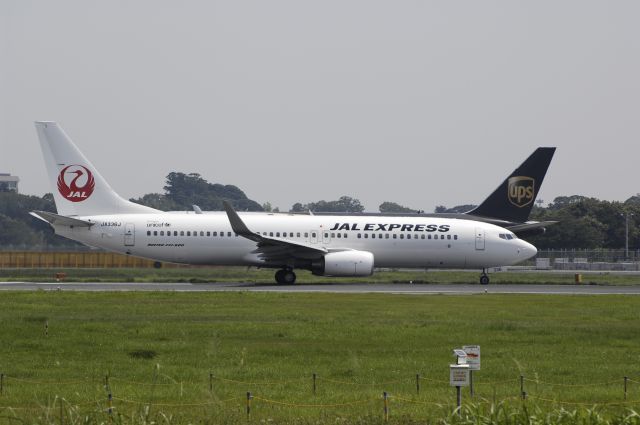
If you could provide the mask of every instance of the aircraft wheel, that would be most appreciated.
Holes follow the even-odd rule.
[[[485,285],[489,284],[490,280],[488,275],[484,274],[480,276],[480,283],[481,285]]]
[[[291,270],[284,270],[283,277],[283,283],[286,284],[294,284],[296,280],[296,274]]]
[[[278,284],[282,284],[285,283],[284,280],[284,273],[287,271],[283,270],[278,270],[275,274],[275,279]]]

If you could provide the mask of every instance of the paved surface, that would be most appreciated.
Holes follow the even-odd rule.
[[[290,292],[365,293],[413,294],[417,295],[438,294],[479,294],[483,293],[524,294],[613,294],[640,295],[640,285],[636,286],[574,285],[528,285],[492,284],[485,286],[477,285],[448,284],[355,284],[279,285],[236,283],[231,282],[227,283],[196,284],[188,283],[38,283],[12,282],[0,282],[0,290],[24,290],[28,291],[39,290],[92,291],[178,291],[191,292],[216,291]]]

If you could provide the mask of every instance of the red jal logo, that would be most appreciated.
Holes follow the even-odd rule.
[[[63,197],[72,202],[80,202],[85,200],[93,193],[95,186],[95,181],[93,175],[86,167],[79,165],[69,165],[60,171],[57,183],[59,192]]]

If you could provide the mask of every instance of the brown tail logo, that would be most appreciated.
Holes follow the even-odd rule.
[[[526,206],[533,202],[535,194],[535,181],[533,178],[524,176],[516,176],[508,178],[508,200],[514,205],[521,208]]]

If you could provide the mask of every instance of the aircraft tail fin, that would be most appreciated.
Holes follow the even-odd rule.
[[[49,180],[51,184],[58,214],[66,216],[77,216],[122,213],[142,213],[157,212],[157,210],[125,200],[112,189],[92,164],[81,152],[56,122],[36,122],[35,124],[42,150]]]
[[[525,223],[533,207],[538,193],[556,149],[555,147],[539,147],[509,176],[504,181],[484,202],[466,214],[509,221]]]

